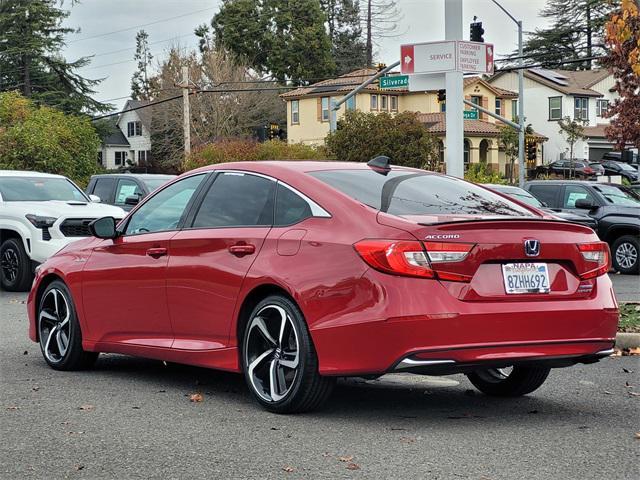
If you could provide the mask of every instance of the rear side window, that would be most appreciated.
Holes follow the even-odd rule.
[[[449,214],[528,216],[533,216],[532,212],[500,196],[475,185],[455,178],[407,170],[393,170],[386,175],[370,170],[334,170],[328,171],[310,172],[312,176],[355,199],[378,210],[396,215]]]
[[[557,195],[558,191],[561,187],[558,185],[549,184],[551,185],[531,185],[529,188],[530,193],[543,203],[552,208],[557,208]]]
[[[110,202],[115,180],[112,178],[98,178],[95,183],[92,193],[100,198],[102,202]]]
[[[281,226],[293,225],[313,216],[311,207],[307,201],[291,190],[279,183],[277,187],[275,220],[274,225]]]
[[[207,228],[253,226],[271,226],[273,222],[274,198],[276,182],[272,180],[254,175],[233,172],[219,174],[207,192],[195,217],[192,227],[197,228]]]

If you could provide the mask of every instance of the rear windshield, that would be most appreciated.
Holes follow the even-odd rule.
[[[534,216],[532,212],[500,196],[475,185],[455,178],[405,170],[390,171],[385,175],[372,170],[333,170],[327,171],[309,172],[312,176],[360,202],[378,210],[396,215],[451,214],[525,216]]]
[[[142,178],[142,180],[147,187],[150,192],[155,190],[166,183],[176,177],[174,176],[161,176],[163,177],[146,178]]]

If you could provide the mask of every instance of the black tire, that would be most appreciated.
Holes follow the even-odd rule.
[[[506,397],[513,397],[525,395],[534,391],[540,387],[545,381],[549,374],[551,368],[530,366],[517,366],[508,374],[503,374],[501,369],[487,369],[466,374],[470,381],[478,390],[488,395]]]
[[[0,283],[3,289],[9,291],[28,291],[32,285],[33,279],[33,274],[31,268],[31,261],[24,248],[21,239],[17,238],[9,238],[3,242],[0,248]]]
[[[82,335],[73,300],[69,290],[62,281],[55,280],[45,290],[39,302],[36,319],[41,351],[46,362],[52,369],[67,371],[90,368],[95,362],[99,354],[95,352],[87,352],[82,347]],[[66,337],[66,349],[60,350],[65,342]]]
[[[624,274],[638,274],[640,271],[640,243],[637,237],[632,235],[625,235],[615,240],[611,248],[612,262],[614,269]]]
[[[241,360],[246,382],[250,391],[259,404],[269,411],[280,414],[305,412],[317,409],[325,402],[332,392],[335,382],[334,378],[321,376],[318,371],[318,361],[314,346],[301,311],[295,303],[283,295],[271,295],[263,300],[255,307],[246,323],[243,334]],[[296,363],[295,369],[286,365]],[[272,378],[277,380],[275,387]]]

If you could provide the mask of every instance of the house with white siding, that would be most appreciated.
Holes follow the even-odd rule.
[[[110,170],[135,165],[145,165],[150,158],[151,150],[151,108],[138,108],[147,105],[147,101],[128,100],[123,108],[123,112],[117,119],[115,131],[103,139],[101,147],[98,153],[98,163]],[[137,110],[126,111],[137,108]]]
[[[610,103],[619,96],[613,91],[614,81],[612,73],[602,69],[577,71],[533,68],[524,71],[524,99],[525,122],[532,125],[536,131],[548,138],[542,147],[544,164],[569,157],[569,146],[560,131],[558,120],[567,117],[584,120],[586,140],[577,142],[574,146],[574,158],[599,161],[605,153],[612,150],[613,146],[603,135],[605,126],[609,124],[609,119],[604,117]],[[501,88],[518,91],[518,72],[501,72],[488,79],[489,83]]]

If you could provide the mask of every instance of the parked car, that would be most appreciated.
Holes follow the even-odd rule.
[[[0,284],[3,289],[11,291],[27,291],[31,286],[34,268],[69,243],[90,235],[88,225],[92,220],[108,215],[120,220],[126,213],[120,208],[92,202],[71,180],[62,176],[25,171],[8,171],[0,170]]]
[[[559,160],[546,165],[541,165],[536,168],[535,172],[537,178],[548,175],[554,177],[558,176],[566,179],[573,178],[587,179],[596,177],[596,171],[591,167],[587,161],[581,160]]]
[[[551,181],[530,181],[525,184],[525,189],[549,206],[562,212],[571,212],[582,211],[597,222],[596,232],[600,238],[611,246],[613,266],[618,272],[629,274],[638,274],[640,269],[638,257],[640,250],[640,196],[629,188],[615,184],[578,181]]]
[[[606,175],[618,175],[624,178],[631,183],[637,182],[639,179],[638,169],[634,167],[627,163],[616,161],[606,160],[602,162]]]
[[[611,354],[619,315],[607,273],[610,265],[609,248],[587,227],[554,219],[466,181],[417,169],[389,166],[387,158],[376,158],[368,164],[339,162],[251,162],[218,164],[189,172],[151,194],[120,225],[107,216],[90,224],[95,237],[70,245],[50,259],[39,270],[28,300],[29,337],[40,344],[45,360],[53,369],[68,370],[91,366],[100,352],[117,352],[243,373],[254,398],[268,410],[282,413],[309,410],[320,406],[330,393],[336,378],[402,372],[442,375],[464,372],[478,389],[490,395],[519,397],[542,386],[551,368],[594,362]]]
[[[514,199],[525,203],[541,210],[545,211],[554,216],[567,221],[579,223],[588,226],[593,229],[597,229],[597,222],[587,214],[581,211],[563,211],[559,209],[550,208],[527,191],[516,186],[496,184],[484,184],[484,186],[497,192],[508,196]]]
[[[595,175],[597,176],[601,176],[605,174],[605,170],[602,164],[598,162],[589,162],[589,166],[595,171]]]
[[[176,175],[144,174],[134,174],[124,173],[120,174],[102,174],[92,176],[85,192],[99,197],[102,203],[114,205],[129,211],[143,198],[153,191],[174,178]]]
[[[612,151],[604,154],[602,160],[621,161],[619,162],[628,163],[635,167],[639,166],[638,165],[638,153],[635,152],[627,153],[625,157],[621,152]]]

